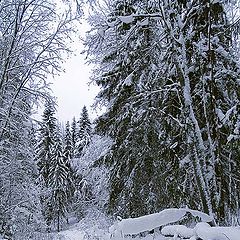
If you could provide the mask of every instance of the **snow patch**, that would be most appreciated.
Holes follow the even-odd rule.
[[[197,236],[204,240],[239,240],[240,236],[240,230],[239,228],[227,227],[211,227],[206,223],[198,223],[195,227],[195,229]]]
[[[199,211],[197,210],[188,209],[187,212],[190,212],[194,217],[198,217],[200,218],[202,222],[211,222],[213,220],[212,217],[211,217],[207,214]]]
[[[216,107],[216,112],[218,117],[220,121],[224,121],[223,120],[225,116],[221,109],[217,108]]]
[[[137,24],[139,26],[145,26],[149,25],[149,22],[148,18],[145,19],[141,21],[138,21]]]
[[[219,46],[216,50],[216,52],[222,55],[222,56],[227,58],[228,56],[229,58],[229,53],[221,46]]]
[[[132,73],[124,80],[124,84],[123,85],[127,86],[131,86],[132,85],[132,81],[133,73]]]
[[[186,238],[190,238],[195,235],[195,233],[194,229],[188,228],[186,226],[182,225],[168,225],[170,226],[165,226],[161,231],[161,233],[165,236],[176,236]]]
[[[82,240],[86,239],[84,237],[84,233],[83,233],[78,230],[72,230],[74,229],[70,230],[63,231],[59,234],[57,236],[55,239],[58,240],[56,239],[69,240]]]
[[[182,160],[181,158],[179,165],[180,163],[180,167],[184,167],[186,165],[191,162],[189,153],[188,155],[186,155]]]
[[[119,21],[115,20],[111,22],[107,22],[107,25],[110,27],[114,27],[117,23]]]
[[[178,142],[176,142],[170,146],[170,149],[173,149],[177,147],[178,146]]]
[[[99,30],[98,28],[98,33],[103,39],[105,34],[105,29],[101,28]]]
[[[120,16],[118,17],[120,20],[121,21],[124,23],[128,24],[134,21],[134,19],[133,15],[130,15],[126,16]]]

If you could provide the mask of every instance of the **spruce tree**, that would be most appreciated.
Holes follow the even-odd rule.
[[[231,207],[239,198],[239,193],[234,190],[226,183],[236,184],[230,173],[229,161],[234,163],[237,169],[240,167],[237,158],[237,149],[230,147],[233,143],[237,143],[239,137],[234,133],[237,121],[235,109],[238,108],[238,100],[237,85],[239,68],[231,48],[232,40],[232,35],[226,13],[224,3],[217,2],[213,2],[208,1],[197,1],[192,5],[187,4],[179,1],[171,4],[162,4],[165,11],[164,19],[169,18],[171,23],[165,26],[169,31],[169,39],[172,47],[171,51],[166,52],[167,60],[169,64],[166,74],[175,84],[178,82],[182,93],[180,94],[183,105],[183,113],[181,121],[185,125],[186,151],[184,155],[190,160],[187,165],[192,170],[203,211],[212,215],[216,216],[218,221],[229,221],[229,215],[234,210],[236,215],[236,207]],[[230,192],[235,196],[229,201],[226,197]],[[192,11],[192,14],[186,15],[183,13]],[[228,137],[234,135],[234,140]],[[190,177],[187,182],[190,184],[191,176]],[[184,18],[178,19],[183,14]],[[229,172],[225,176],[224,172]],[[228,123],[224,122],[227,118]],[[197,198],[195,202],[197,206]]]
[[[101,56],[100,68],[96,70],[96,82],[103,88],[98,97],[102,102],[109,101],[107,113],[98,119],[97,130],[104,134],[109,134],[115,141],[110,153],[106,159],[111,168],[110,183],[110,194],[109,207],[111,211],[117,212],[123,216],[137,216],[155,211],[160,207],[168,207],[171,203],[171,194],[161,195],[167,192],[166,190],[161,192],[158,190],[166,186],[160,177],[161,171],[166,168],[166,161],[160,161],[161,156],[159,152],[159,124],[157,119],[160,115],[158,109],[161,103],[159,99],[160,94],[157,90],[160,84],[157,80],[161,73],[157,68],[158,64],[157,49],[150,47],[154,44],[155,38],[153,30],[156,25],[155,19],[149,21],[141,17],[134,19],[130,17],[133,14],[153,13],[156,9],[145,1],[114,1],[112,5],[112,11],[109,15],[107,20],[110,26],[105,33],[106,38],[100,47],[102,51]],[[114,40],[109,36],[115,36]],[[100,79],[98,74],[102,74]],[[128,35],[128,41],[125,40]]]
[[[91,124],[86,106],[85,105],[82,109],[81,116],[78,122],[79,127],[78,132],[76,146],[76,156],[81,156],[81,154],[84,148],[90,143],[92,134],[92,129]]]
[[[65,127],[64,142],[64,149],[63,154],[66,159],[71,159],[73,156],[73,152],[74,148],[72,138],[70,127],[69,121],[68,120]]]
[[[53,103],[49,101],[47,101],[45,105],[45,109],[44,110],[40,129],[39,138],[39,142],[36,149],[36,158],[37,164],[39,168],[40,177],[42,177],[44,184],[44,186],[49,187],[49,182],[50,164],[52,157],[52,150],[55,143],[55,136],[57,129],[57,121],[54,115],[55,113],[55,109]]]
[[[98,96],[99,102],[107,103],[107,112],[98,119],[97,128],[99,132],[109,135],[116,141],[105,160],[111,168],[110,186],[110,210],[128,215],[138,215],[157,210],[162,207],[189,205],[217,217],[218,221],[228,221],[230,214],[236,215],[239,194],[238,179],[239,162],[237,158],[239,151],[237,147],[239,140],[238,94],[239,68],[231,46],[232,31],[225,10],[225,3],[208,1],[168,1],[156,2],[130,1],[113,1],[110,5],[108,18],[101,15],[89,19],[97,31],[88,35],[89,53],[101,66],[94,71],[93,79],[103,88]],[[228,194],[232,196],[231,200],[227,199]]]
[[[76,149],[77,133],[77,126],[75,117],[74,117],[71,124],[71,138],[73,149],[73,154],[75,153]]]
[[[66,186],[67,192],[67,196],[69,203],[71,202],[76,188],[77,182],[77,175],[71,163],[74,155],[74,147],[72,142],[72,138],[69,121],[67,121],[65,129],[64,144],[63,154],[64,162],[67,168],[67,181]]]
[[[59,137],[57,132],[56,131],[55,139],[55,143],[52,150],[52,154],[49,171],[49,185],[51,188],[51,199],[50,197],[52,208],[52,215],[53,219],[57,224],[57,230],[59,233],[62,220],[67,217],[66,214],[67,213],[68,197],[67,190],[68,192],[67,186],[69,169],[68,162],[64,161],[66,160],[63,155],[62,145],[60,137]]]
[[[40,122],[40,127],[38,139],[38,143],[36,149],[36,154],[35,159],[37,163],[39,170],[39,184],[41,188],[41,195],[42,211],[47,225],[48,231],[50,231],[52,222],[54,217],[53,214],[53,206],[51,200],[51,196],[50,175],[50,170],[54,145],[55,145],[55,137],[57,129],[57,120],[54,115],[55,115],[55,110],[54,103],[50,101],[46,101],[41,124]]]
[[[74,192],[73,173],[70,163],[70,159],[72,150],[71,145],[71,136],[69,122],[67,125],[65,140],[65,145],[64,150],[62,144],[62,138],[55,116],[54,118],[55,110],[53,105],[51,102],[47,102],[43,114],[43,119],[41,126],[39,137],[39,141],[36,158],[38,164],[42,188],[42,206],[44,215],[48,226],[48,230],[50,230],[52,224],[56,223],[58,232],[59,231],[63,220],[67,218],[67,208],[70,204]]]

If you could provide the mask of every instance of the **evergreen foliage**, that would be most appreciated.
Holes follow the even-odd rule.
[[[107,16],[97,12],[89,20],[93,27],[86,40],[91,61],[99,64],[93,75],[93,79],[102,89],[98,96],[100,103],[107,103],[107,112],[98,119],[97,126],[98,132],[110,135],[115,141],[109,153],[105,158],[105,162],[110,168],[110,196],[109,207],[111,212],[116,212],[124,216],[136,216],[157,211],[162,208],[187,205],[204,211],[215,217],[218,222],[231,221],[232,216],[237,216],[239,196],[239,176],[235,171],[239,170],[239,118],[239,67],[232,48],[232,32],[225,10],[227,3],[204,1],[120,1],[116,0],[104,8],[109,12]],[[231,194],[231,200],[226,198]]]
[[[77,125],[75,117],[74,117],[71,124],[71,138],[73,149],[73,154],[75,153],[76,149],[77,133]]]
[[[85,105],[82,109],[81,116],[78,122],[79,127],[78,130],[76,146],[75,156],[79,157],[81,154],[84,148],[90,143],[92,134],[92,129],[91,124],[86,106]]]
[[[236,209],[231,206],[234,202],[238,202],[239,196],[239,191],[234,192],[230,203],[226,197],[225,193],[230,193],[232,186],[226,184],[229,180],[234,186],[236,183],[234,177],[230,180],[228,175],[223,176],[226,171],[230,174],[228,165],[229,161],[234,163],[237,169],[239,169],[239,164],[237,160],[236,149],[232,148],[231,150],[233,154],[229,155],[228,146],[231,141],[237,143],[239,137],[233,132],[236,130],[237,112],[233,110],[239,108],[237,87],[239,68],[231,48],[231,34],[229,22],[224,11],[224,4],[219,2],[199,1],[192,7],[176,4],[171,7],[176,11],[171,15],[168,9],[168,5],[164,5],[165,13],[165,18],[169,17],[171,21],[169,38],[172,48],[171,52],[167,52],[167,61],[169,65],[166,73],[171,80],[176,83],[176,79],[179,79],[180,87],[182,92],[183,112],[183,116],[185,120],[186,135],[185,139],[187,152],[183,155],[188,156],[190,160],[190,168],[194,174],[197,188],[202,204],[202,208],[205,212],[215,216],[219,222],[229,221],[231,213],[237,214]],[[182,19],[182,27],[177,15],[185,12],[187,10],[192,9],[197,6],[197,11]],[[236,137],[234,140],[229,138],[232,134]],[[224,115],[225,120],[221,119]],[[174,28],[175,32],[171,32]]]
[[[62,141],[62,137],[60,135],[60,131],[57,125],[57,121],[55,117],[54,118],[55,110],[53,104],[47,101],[43,116],[43,120],[41,124],[42,126],[40,130],[39,143],[37,151],[37,156],[36,158],[38,163],[40,176],[43,180],[42,195],[42,202],[44,215],[47,223],[49,227],[54,223],[56,223],[57,229],[59,232],[64,218],[66,220],[68,211],[67,209],[71,202],[74,190],[73,177],[73,171],[70,165],[70,159],[71,149],[69,145],[71,138],[69,126],[68,123],[67,134],[65,137],[65,146],[63,151]]]
[[[96,130],[99,135],[94,135],[86,106],[82,108],[81,117],[77,123],[74,117],[71,124],[67,121],[64,136],[61,136],[55,115],[55,107],[48,92],[47,75],[58,73],[64,56],[69,52],[65,41],[73,30],[70,26],[76,15],[72,14],[70,1],[63,1],[64,6],[60,12],[53,0],[1,0],[0,5],[0,238],[13,239],[35,239],[35,231],[40,232],[45,226],[50,232],[56,224],[58,232],[68,220],[69,212],[73,211],[78,217],[92,207],[103,209],[123,217],[134,217],[159,211],[169,207],[189,207],[203,211],[212,216],[217,223],[229,224],[239,221],[240,181],[240,120],[239,89],[240,75],[239,38],[240,20],[235,20],[237,1],[187,0],[163,1],[151,0],[123,0],[101,1],[89,19],[93,30],[88,32],[85,44],[88,48],[89,62],[95,64],[92,79],[102,89],[97,97],[98,103],[106,106],[106,112],[96,120]],[[44,98],[46,102],[38,137],[36,141],[36,128],[31,121],[32,107],[39,104],[39,98]],[[77,0],[77,11],[83,1]]]
[[[57,121],[54,115],[55,113],[54,103],[50,101],[46,101],[41,124],[38,137],[39,141],[36,150],[36,157],[35,157],[39,170],[39,184],[41,187],[41,196],[42,210],[46,223],[48,227],[48,231],[50,231],[50,227],[53,219],[53,207],[50,199],[51,195],[50,174],[50,168],[53,154],[53,150],[55,143],[55,136],[57,129]]]
[[[111,167],[110,186],[111,188],[109,204],[111,211],[117,211],[123,216],[137,216],[155,211],[164,206],[166,207],[173,204],[175,194],[179,194],[174,186],[175,181],[171,181],[171,176],[167,176],[166,181],[169,177],[168,185],[161,180],[161,171],[165,172],[167,168],[172,169],[174,163],[158,160],[162,158],[159,148],[161,144],[159,137],[159,121],[160,113],[157,109],[161,106],[160,94],[158,90],[161,81],[156,82],[161,73],[157,68],[159,59],[157,54],[159,50],[151,47],[155,42],[153,30],[157,23],[154,19],[146,23],[145,19],[139,18],[128,23],[125,19],[117,23],[114,29],[108,31],[115,31],[116,39],[120,44],[116,45],[114,41],[107,41],[102,44],[107,44],[103,48],[112,50],[103,53],[100,69],[105,72],[97,83],[104,87],[98,96],[103,102],[107,100],[111,103],[106,114],[99,118],[97,126],[98,130],[103,133],[108,134],[115,139],[115,143],[107,160]],[[144,12],[153,13],[155,10],[153,6],[147,4],[147,1],[115,1],[112,12],[109,17],[114,22],[118,16],[146,13]],[[128,41],[124,44],[122,44],[126,35],[128,35]],[[104,70],[110,67],[111,71]],[[169,191],[175,191],[171,195]]]
[[[39,167],[39,171],[40,175],[42,178],[46,187],[49,187],[49,181],[50,167],[52,156],[52,150],[55,143],[55,136],[57,129],[57,121],[54,115],[55,115],[55,109],[53,103],[49,101],[47,101],[45,105],[45,108],[43,114],[40,131],[39,136],[39,142],[36,151],[36,160]]]
[[[63,153],[64,157],[65,158],[70,160],[73,156],[74,146],[72,139],[71,131],[70,128],[70,124],[68,120],[65,127],[64,144],[64,149]]]
[[[65,159],[62,152],[62,147],[61,140],[59,136],[55,136],[55,143],[53,147],[49,171],[49,185],[51,188],[51,195],[50,200],[52,207],[52,216],[57,225],[57,231],[59,232],[60,230],[62,219],[68,217],[66,216],[68,203],[67,185],[68,179],[67,179],[69,171],[69,166],[67,166]]]
[[[72,165],[72,159],[74,155],[74,147],[72,141],[72,136],[69,122],[67,121],[65,130],[64,143],[64,147],[63,154],[64,164],[66,165],[67,169],[66,187],[67,191],[66,191],[69,204],[72,202],[78,181],[78,177],[75,170]]]

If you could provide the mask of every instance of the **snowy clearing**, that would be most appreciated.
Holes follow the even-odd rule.
[[[85,234],[78,230],[72,229],[73,230],[69,230],[63,231],[57,235],[55,239],[57,240],[57,239],[61,240],[59,239],[64,240],[84,240],[84,236]]]

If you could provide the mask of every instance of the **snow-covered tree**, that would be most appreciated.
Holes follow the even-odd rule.
[[[32,100],[36,102],[39,97],[45,96],[48,88],[48,84],[46,80],[48,74],[55,74],[61,69],[60,65],[62,61],[62,53],[66,53],[70,51],[65,42],[73,31],[71,24],[73,16],[67,10],[58,15],[58,13],[54,2],[50,0],[40,0],[28,1],[17,0],[13,1],[5,0],[0,2],[0,51],[1,55],[0,76],[0,92],[1,98],[0,107],[3,108],[1,126],[0,137],[2,137],[5,127],[11,119],[12,108],[20,98],[20,93],[23,92],[32,96]]]
[[[75,117],[72,119],[71,128],[71,138],[73,149],[73,153],[74,153],[76,148],[77,134],[77,125]]]
[[[7,128],[0,141],[0,221],[0,233],[3,237],[8,239],[27,238],[34,235],[34,231],[38,230],[44,226],[44,223],[41,212],[41,208],[39,196],[40,189],[36,185],[37,171],[37,167],[34,161],[34,149],[31,141],[32,139],[32,123],[28,115],[30,110],[29,97],[22,95],[22,100],[17,103],[13,108],[14,111],[11,116],[12,121],[8,123]]]
[[[72,159],[74,155],[74,147],[72,141],[72,136],[69,122],[66,123],[64,141],[63,156],[65,165],[68,169],[67,174],[67,183],[66,183],[68,202],[70,203],[73,197],[76,187],[78,179],[75,169],[74,170],[72,164]]]
[[[53,104],[47,101],[46,107],[43,113],[43,119],[41,126],[39,137],[39,143],[37,149],[36,160],[39,167],[40,181],[39,181],[42,188],[42,205],[44,215],[49,229],[53,223],[56,223],[57,229],[59,232],[63,219],[67,219],[67,210],[74,192],[74,172],[70,164],[70,156],[71,154],[69,144],[71,137],[69,126],[67,123],[68,127],[66,131],[65,141],[65,146],[63,150],[62,138],[57,121],[58,120],[54,117],[55,111]]]
[[[45,105],[45,108],[43,113],[40,131],[39,136],[39,142],[36,149],[36,158],[37,164],[39,168],[39,172],[41,177],[44,182],[45,187],[49,187],[49,178],[50,168],[52,156],[53,147],[55,143],[55,137],[57,129],[57,120],[54,115],[55,115],[55,110],[54,106],[52,102],[47,101]]]
[[[77,140],[76,145],[75,156],[79,157],[81,154],[84,148],[89,144],[91,140],[92,132],[91,122],[89,118],[88,111],[85,105],[82,109],[81,116],[78,122],[79,127],[78,129]]]
[[[226,184],[227,180],[230,176],[229,161],[235,163],[237,168],[239,168],[235,149],[230,147],[230,141],[236,142],[239,137],[236,131],[237,118],[235,109],[238,107],[237,87],[239,68],[235,58],[231,47],[232,37],[229,23],[224,9],[225,5],[219,1],[215,2],[207,1],[197,1],[193,3],[187,2],[176,2],[171,4],[163,3],[162,7],[164,10],[162,16],[164,20],[170,19],[169,24],[165,23],[165,29],[169,31],[169,39],[171,46],[166,52],[165,56],[168,63],[165,74],[171,80],[173,84],[178,84],[182,104],[183,103],[181,123],[184,123],[185,129],[185,134],[186,150],[183,154],[184,158],[188,158],[196,183],[203,210],[211,215],[215,215],[219,221],[228,220],[227,212],[229,213],[233,210],[230,203],[226,198],[225,192],[231,192],[235,197],[231,200],[234,204],[238,199],[239,193],[232,191],[232,187]],[[230,140],[229,136],[235,135],[234,139]],[[236,183],[232,178],[231,182],[235,185]],[[227,123],[222,119],[227,119]],[[228,175],[223,174],[228,171]],[[232,153],[229,153],[229,148]]]
[[[42,211],[49,229],[53,218],[53,210],[50,198],[51,194],[50,175],[50,171],[51,163],[53,156],[53,150],[56,143],[57,121],[55,117],[55,108],[53,102],[47,101],[45,104],[45,108],[43,113],[42,120],[39,132],[38,139],[38,143],[36,149],[36,153],[35,160],[37,163],[39,170],[39,186],[41,186],[41,195]]]
[[[239,198],[238,177],[232,166],[239,167],[237,146],[239,142],[239,117],[236,111],[239,107],[238,98],[239,67],[232,48],[232,31],[225,10],[227,4],[218,1],[120,1],[115,0],[104,7],[105,14],[100,11],[92,15],[89,20],[93,27],[85,42],[89,46],[88,53],[91,61],[99,64],[93,75],[93,80],[103,88],[98,96],[100,102],[107,105],[107,112],[98,119],[97,127],[98,131],[109,134],[115,141],[106,162],[111,166],[110,191],[110,209],[128,215],[137,215],[156,210],[163,207],[187,204],[194,208],[198,208],[214,216],[220,221],[227,221],[230,213],[237,212],[237,203]],[[233,196],[230,201],[225,198],[229,195]]]
[[[73,145],[71,132],[70,127],[69,121],[68,120],[65,127],[64,142],[64,147],[63,154],[65,158],[70,159],[73,157],[74,146]]]
[[[98,209],[103,212],[105,212],[109,197],[109,188],[108,177],[109,173],[108,168],[99,163],[103,161],[105,154],[109,151],[112,144],[112,140],[108,137],[101,136],[97,135],[93,135],[91,143],[87,146],[84,152],[80,158],[75,159],[74,164],[78,178],[78,182],[76,185],[75,197],[73,203],[73,208],[75,215],[80,219],[93,209]]]
[[[98,32],[94,32],[89,37],[88,41],[91,43],[99,44],[98,48],[101,50],[101,54],[95,52],[96,47],[90,48],[90,53],[97,54],[101,66],[96,70],[94,76],[98,85],[103,88],[98,97],[103,103],[107,101],[109,102],[106,114],[99,118],[97,126],[98,131],[109,134],[115,141],[109,155],[107,160],[111,167],[110,188],[110,208],[113,212],[117,211],[126,216],[135,216],[155,211],[161,206],[167,206],[172,203],[170,195],[167,190],[160,192],[159,189],[164,188],[166,180],[163,182],[160,176],[162,170],[166,168],[167,163],[171,169],[171,162],[161,161],[159,134],[159,123],[157,119],[161,116],[158,109],[161,105],[160,93],[157,91],[161,83],[159,80],[161,72],[158,68],[159,62],[159,50],[155,40],[158,35],[154,32],[157,22],[155,19],[146,19],[142,17],[134,18],[130,16],[134,14],[154,13],[155,7],[146,1],[113,1],[109,10],[108,18],[95,21],[91,18],[95,28],[99,28]],[[106,31],[100,37],[100,31]],[[174,181],[169,181],[170,185],[174,185]],[[102,39],[100,43],[95,39]]]
[[[49,176],[49,185],[51,189],[51,192],[50,203],[52,207],[52,214],[53,222],[56,222],[57,226],[57,230],[59,233],[61,225],[63,219],[66,218],[68,202],[68,196],[67,191],[69,191],[68,187],[67,189],[68,183],[68,179],[69,167],[66,161],[65,162],[66,158],[64,158],[63,153],[61,140],[57,133],[56,132],[55,139],[55,143],[52,149],[51,162],[50,161]]]

